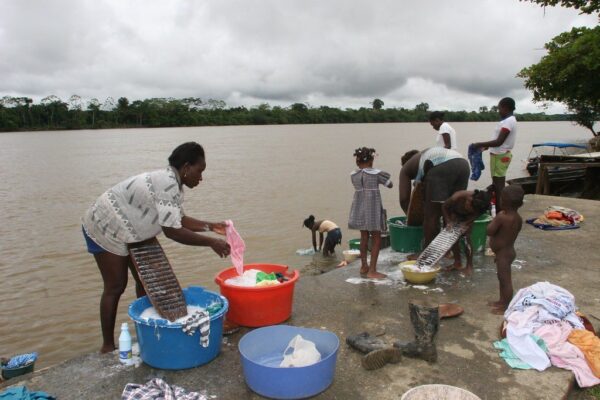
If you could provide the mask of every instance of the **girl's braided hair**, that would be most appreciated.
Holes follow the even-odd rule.
[[[375,155],[377,151],[373,148],[362,147],[357,149],[356,149],[353,155],[357,158],[357,161],[364,163],[364,162],[368,162],[374,160]]]

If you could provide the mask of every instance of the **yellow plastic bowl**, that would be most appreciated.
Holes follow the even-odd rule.
[[[349,250],[344,250],[343,253],[344,260],[348,263],[350,263],[358,259],[360,255],[360,252],[355,250],[351,250],[353,249]]]
[[[428,283],[434,280],[437,274],[440,270],[440,267],[438,265],[433,271],[419,272],[411,270],[408,266],[416,264],[416,261],[412,260],[400,263],[400,268],[406,281],[415,284],[423,284]]]

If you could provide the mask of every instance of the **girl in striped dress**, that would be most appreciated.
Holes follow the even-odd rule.
[[[350,212],[348,227],[352,229],[361,230],[361,242],[360,246],[361,260],[360,274],[364,277],[376,279],[386,278],[385,274],[377,272],[376,268],[378,256],[381,244],[381,232],[385,224],[381,195],[378,188],[380,184],[389,188],[393,186],[389,173],[372,168],[375,155],[375,149],[363,147],[355,150],[354,155],[358,169],[351,174],[351,180],[355,190],[352,206]],[[367,249],[369,236],[372,240],[370,266],[367,262]]]

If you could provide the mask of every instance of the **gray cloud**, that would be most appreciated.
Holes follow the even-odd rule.
[[[223,99],[233,105],[252,105],[264,102],[285,105],[295,101],[345,107],[367,106],[374,97],[383,98],[387,106],[411,106],[424,100],[435,108],[475,109],[481,105],[494,105],[499,98],[510,94],[516,97],[523,111],[536,111],[529,94],[515,76],[520,69],[537,61],[545,53],[540,50],[551,37],[574,26],[596,24],[596,17],[580,16],[576,11],[557,8],[543,10],[535,5],[514,0],[408,1],[373,1],[323,0],[284,1],[280,0],[128,1],[61,0],[49,2],[37,1],[5,0],[0,3],[0,94],[40,97],[53,93],[66,99],[73,92],[85,97],[127,96],[131,99],[165,96],[181,97],[188,96]]]

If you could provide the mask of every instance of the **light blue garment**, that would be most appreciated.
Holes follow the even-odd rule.
[[[414,180],[417,182],[421,182],[423,179],[425,174],[424,170],[425,162],[430,161],[434,167],[441,164],[453,159],[459,158],[463,158],[461,154],[454,150],[444,148],[440,147],[433,147],[425,150],[421,153],[417,175]]]
[[[11,358],[6,366],[6,368],[10,369],[19,368],[27,365],[37,360],[38,356],[38,352],[33,352],[31,353],[18,355]]]
[[[533,367],[520,359],[511,349],[507,339],[502,339],[501,341],[497,341],[493,343],[494,348],[501,350],[500,355],[511,368],[518,369],[533,369]],[[531,337],[538,346],[547,353],[548,349],[544,341],[539,337],[535,335],[531,335]]]
[[[17,387],[10,388],[0,393],[0,400],[56,400],[56,398],[44,392],[39,391],[35,392],[30,391],[24,386],[19,386]]]

